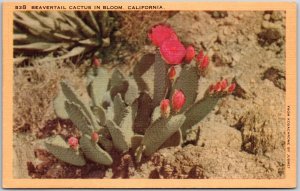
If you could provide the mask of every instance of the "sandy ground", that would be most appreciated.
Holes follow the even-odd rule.
[[[168,19],[167,23],[173,27],[184,44],[193,44],[197,50],[203,49],[209,54],[211,61],[207,78],[201,78],[198,97],[201,98],[208,86],[222,77],[234,78],[238,86],[234,94],[224,98],[220,102],[209,115],[192,129],[188,135],[188,142],[181,147],[161,149],[150,158],[144,158],[139,166],[131,160],[124,162],[122,157],[110,168],[100,166],[92,163],[83,168],[74,167],[57,160],[43,150],[43,139],[53,134],[59,133],[66,135],[71,132],[74,127],[67,121],[61,121],[62,126],[57,128],[58,121],[53,112],[52,102],[57,92],[57,82],[66,78],[74,84],[76,89],[84,91],[84,85],[82,78],[87,66],[87,61],[76,66],[69,62],[61,63],[50,63],[28,67],[19,67],[14,69],[14,177],[19,178],[75,178],[202,178],[283,178],[285,174],[285,43],[285,12],[179,12]],[[149,43],[142,42],[140,52],[153,51]],[[129,71],[132,67],[122,63],[121,68]]]

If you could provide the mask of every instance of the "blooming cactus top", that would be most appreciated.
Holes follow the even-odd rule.
[[[172,36],[176,37],[176,35],[174,31],[170,27],[163,25],[156,25],[158,26],[154,26],[148,34],[149,37],[153,44],[159,47],[161,46],[164,41],[168,39]]]
[[[160,47],[160,52],[162,56],[162,57],[168,65],[169,64],[173,65],[176,64],[181,64],[186,54],[186,50],[182,43],[176,38],[174,37],[172,37],[164,41]]]

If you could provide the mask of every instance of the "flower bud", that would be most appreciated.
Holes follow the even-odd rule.
[[[214,85],[213,84],[209,86],[209,94],[213,94],[214,92]]]
[[[223,79],[220,83],[221,89],[222,91],[226,89],[228,84],[226,79]]]
[[[71,137],[68,139],[68,143],[71,148],[75,150],[77,150],[79,146],[78,141],[79,140],[75,137]]]
[[[169,79],[172,81],[175,79],[176,75],[176,71],[174,66],[173,65],[170,69],[170,70],[168,74]]]
[[[200,71],[202,71],[206,70],[209,64],[209,57],[206,55],[205,55],[200,63],[199,62],[199,67]]]
[[[93,66],[97,68],[101,66],[101,60],[99,58],[95,57],[93,57],[92,62]]]
[[[201,50],[196,57],[196,59],[197,63],[201,63],[204,56],[203,50]]]
[[[175,90],[175,91],[172,97],[172,107],[175,112],[179,112],[183,106],[185,102],[185,96],[181,90]]]
[[[160,107],[161,117],[166,118],[168,118],[170,113],[170,104],[169,99],[165,99],[160,102]]]
[[[214,91],[217,92],[218,92],[222,91],[222,87],[221,82],[217,82],[214,87]]]
[[[99,136],[97,132],[93,132],[91,136],[92,141],[97,142],[99,141]]]
[[[186,63],[190,63],[195,56],[195,51],[193,46],[188,46],[186,49],[185,61]]]
[[[232,94],[231,93],[235,90],[236,87],[236,84],[234,83],[233,83],[228,87],[228,91],[227,89],[228,93]]]

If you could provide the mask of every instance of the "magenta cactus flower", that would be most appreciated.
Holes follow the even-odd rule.
[[[186,50],[182,43],[176,38],[171,37],[171,38],[168,39],[164,41],[160,47],[160,52],[162,57],[165,61],[168,64],[172,65],[181,64],[186,54]]]
[[[180,90],[175,90],[175,91],[172,97],[172,107],[175,112],[179,112],[185,103],[186,99],[184,93]]]
[[[68,143],[71,148],[77,150],[79,146],[78,139],[75,137],[71,137],[68,139]]]
[[[160,103],[160,107],[161,117],[166,118],[168,118],[170,114],[170,103],[169,99],[163,99]]]
[[[148,37],[149,37],[153,44],[159,47],[161,46],[164,41],[168,39],[172,36],[172,37],[177,39],[176,33],[173,30],[173,29],[165,25],[157,25],[153,27],[152,27],[149,33],[148,32]]]
[[[185,61],[186,63],[190,63],[195,56],[195,50],[193,46],[188,46],[186,49]]]

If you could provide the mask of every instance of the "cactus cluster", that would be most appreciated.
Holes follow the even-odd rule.
[[[109,72],[101,66],[100,62],[95,58],[91,67],[87,72],[87,90],[91,99],[89,103],[85,102],[66,81],[62,81],[60,91],[54,102],[55,111],[58,117],[71,120],[81,133],[80,138],[70,137],[67,143],[59,134],[46,140],[47,149],[58,158],[70,164],[81,166],[85,164],[85,158],[103,165],[111,165],[113,160],[110,154],[113,150],[122,153],[129,151],[133,153],[137,162],[141,161],[142,156],[149,156],[161,148],[181,145],[186,136],[186,131],[199,122],[214,108],[220,98],[229,94],[234,90],[235,84],[229,85],[226,78],[210,86],[202,99],[196,100],[198,88],[198,82],[201,76],[205,75],[209,61],[208,56],[204,56],[202,50],[196,57],[194,48],[190,45],[186,50],[172,29],[162,24],[153,28],[149,35],[153,43],[159,47],[160,52],[145,55],[135,66],[131,76],[127,77],[118,69]]]
[[[112,12],[102,11],[98,12],[94,11],[14,11],[14,34],[13,38],[14,42],[14,63],[19,64],[33,57],[39,56],[38,61],[41,62],[63,60],[84,55],[91,55],[91,53],[99,54],[100,51],[112,45],[111,41],[120,36],[120,31],[118,31],[119,23],[116,19],[117,15]]]

